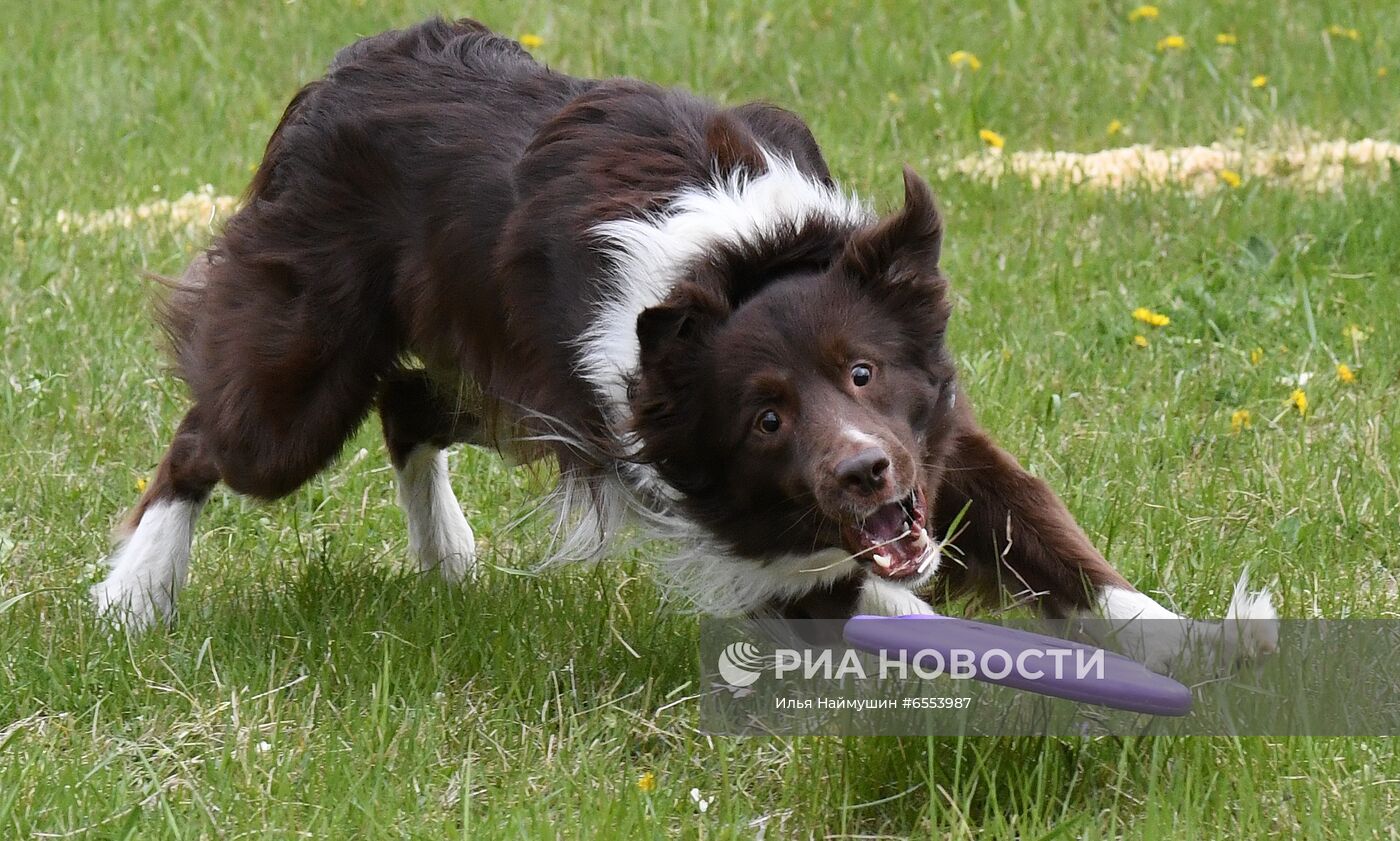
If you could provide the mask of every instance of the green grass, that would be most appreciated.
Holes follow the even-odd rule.
[[[151,226],[93,236],[65,235],[51,222],[58,211],[95,211],[213,184],[222,193],[240,192],[286,99],[346,42],[434,11],[411,3],[53,2],[16,7],[0,21],[0,465],[0,832],[6,835],[416,837],[950,837],[1393,837],[1400,814],[1400,763],[1388,740],[1152,739],[1047,740],[717,739],[696,733],[696,619],[666,609],[638,558],[540,576],[522,574],[542,553],[543,530],[505,526],[548,485],[548,472],[510,471],[484,452],[455,455],[457,486],[491,564],[480,583],[459,592],[424,584],[407,570],[404,532],[376,431],[365,429],[338,465],[283,503],[265,508],[222,493],[206,508],[177,627],[136,640],[106,639],[85,603],[113,522],[161,454],[184,399],[160,365],[140,270],[175,271],[204,237]],[[1285,616],[1393,616],[1400,605],[1400,439],[1394,423],[1400,386],[1400,182],[1351,184],[1344,196],[1301,194],[1259,183],[1201,198],[1171,191],[1117,195],[935,178],[950,228],[946,262],[959,298],[951,339],[984,424],[1061,493],[1096,542],[1135,581],[1194,613],[1218,613],[1242,564],[1273,584]],[[1160,20],[1128,23],[1128,4],[1056,0],[975,4],[886,0],[852,12],[827,3],[625,4],[585,0],[461,7],[506,33],[540,33],[539,57],[572,74],[641,76],[735,102],[763,96],[803,112],[846,185],[889,203],[906,160],[926,171],[978,148],[981,127],[1005,134],[1009,147],[1090,150],[1129,141],[1169,145],[1296,135],[1400,138],[1400,4],[1164,1]],[[1284,376],[1312,371],[1307,418],[1290,409]],[[1137,305],[1169,314],[1173,323],[1155,331],[1130,320]],[[946,56],[959,48],[978,54],[983,70],[954,72]],[[1159,54],[1156,40],[1179,32],[1191,48]],[[1254,428],[1232,435],[1235,410],[1250,409]],[[689,801],[691,787],[717,799],[703,815]],[[1331,23],[1358,29],[1359,40],[1322,34]],[[1359,371],[1354,385],[1336,381],[1338,361]],[[1220,31],[1237,33],[1238,46],[1215,46]],[[1352,323],[1368,332],[1359,344],[1342,334]]]

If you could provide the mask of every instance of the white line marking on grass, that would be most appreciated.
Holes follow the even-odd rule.
[[[1078,186],[1109,190],[1179,186],[1201,195],[1256,180],[1273,185],[1325,193],[1340,191],[1348,174],[1361,174],[1380,181],[1389,177],[1387,162],[1400,163],[1400,143],[1367,139],[1352,142],[1341,140],[1300,142],[1286,146],[1259,146],[1220,142],[1205,146],[1159,148],[1147,145],[1136,145],[1087,153],[1041,150],[1010,152],[992,148],[956,161],[942,170],[945,177],[959,175],[994,184],[1007,175],[1026,179],[1033,187]]]
[[[942,177],[965,177],[994,184],[1008,176],[1026,179],[1033,187],[1078,186],[1108,190],[1178,186],[1203,195],[1255,181],[1317,193],[1340,192],[1348,175],[1363,175],[1376,182],[1389,178],[1387,163],[1400,164],[1400,143],[1373,139],[1300,141],[1289,145],[1248,145],[1242,142],[1218,142],[1205,146],[1159,148],[1141,144],[1085,153],[1050,150],[1005,151],[993,148],[941,165]],[[240,198],[216,193],[210,184],[181,196],[96,211],[58,210],[52,221],[63,234],[89,235],[140,228],[171,230],[210,229],[239,210]]]
[[[137,205],[123,205],[100,211],[82,212],[58,210],[53,221],[62,233],[83,235],[100,234],[115,230],[130,230],[140,227],[170,230],[212,228],[215,222],[225,220],[239,208],[240,200],[234,196],[216,194],[212,185],[206,184],[197,191],[189,192],[175,199],[157,199]]]

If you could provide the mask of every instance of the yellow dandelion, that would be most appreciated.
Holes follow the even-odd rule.
[[[976,71],[981,69],[982,63],[976,55],[968,51],[962,50],[957,50],[949,55],[949,63],[955,68],[961,68],[965,67],[972,71]]]
[[[1169,35],[1157,41],[1156,46],[1157,51],[1162,52],[1173,50],[1179,51],[1186,49],[1187,43],[1184,37],[1180,35]]]
[[[1252,416],[1250,411],[1245,409],[1240,409],[1233,412],[1230,419],[1230,425],[1233,433],[1238,434],[1243,430],[1252,428]]]
[[[1264,74],[1257,74],[1250,80],[1251,87],[1258,89],[1267,86],[1269,82],[1269,76]]]
[[[1337,364],[1336,370],[1336,374],[1339,381],[1346,384],[1354,383],[1356,380],[1356,374],[1346,363]]]
[[[1215,40],[1218,45],[1225,46],[1233,46],[1238,44],[1238,39],[1236,35],[1232,33],[1220,33],[1215,36]]]
[[[1005,146],[1005,139],[998,133],[989,129],[983,129],[979,130],[979,136],[982,141],[989,146],[995,148],[1000,149]]]
[[[1129,12],[1128,19],[1131,22],[1135,22],[1147,20],[1155,20],[1160,16],[1160,11],[1158,7],[1154,5],[1142,5]]]
[[[1136,320],[1154,327],[1163,327],[1170,324],[1170,318],[1166,315],[1155,312],[1145,307],[1139,307],[1132,311],[1132,317]]]
[[[1290,396],[1290,405],[1297,409],[1298,413],[1302,416],[1306,415],[1309,404],[1308,398],[1304,390],[1295,388]]]
[[[527,33],[520,36],[518,40],[521,45],[527,49],[532,50],[541,47],[545,40],[539,35],[531,33]]]
[[[648,771],[640,776],[637,781],[637,788],[644,793],[650,793],[654,791],[656,787],[656,778],[653,772]]]
[[[901,101],[901,97],[897,93],[893,91],[888,91],[886,97],[888,102],[892,104],[899,104]]]
[[[137,479],[135,485],[137,492],[144,492],[148,485],[147,479],[143,477]]]
[[[1326,31],[1328,35],[1345,38],[1354,41],[1360,41],[1360,34],[1357,29],[1345,27],[1337,24],[1331,24]]]
[[[1264,352],[1262,348],[1257,347],[1251,351],[1249,357],[1251,365],[1257,366],[1264,359]]]
[[[1133,337],[1132,344],[1139,348],[1147,348],[1149,345],[1149,341],[1144,335],[1138,334]]]
[[[1115,136],[1121,133],[1125,125],[1120,120],[1115,118],[1109,122],[1107,129],[1107,133],[1110,137]]]
[[[1236,126],[1233,133],[1237,137],[1244,137],[1246,133],[1246,130],[1244,126]]]
[[[1388,74],[1388,70],[1386,66],[1382,66],[1377,69],[1376,74],[1378,78],[1385,78]]]
[[[1222,169],[1219,174],[1220,179],[1231,188],[1237,188],[1241,186],[1242,178],[1238,172],[1228,169]]]

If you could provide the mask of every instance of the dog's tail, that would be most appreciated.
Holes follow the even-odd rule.
[[[167,351],[179,375],[191,369],[187,356],[213,271],[224,259],[221,238],[216,238],[212,244],[194,258],[178,278],[149,273],[145,276],[165,288],[165,293],[155,304],[156,318],[165,336]],[[262,158],[244,194],[242,204],[246,206],[273,191],[273,177],[277,163],[281,157],[285,130],[300,119],[301,113],[323,82],[318,80],[303,86],[291,100],[268,141]]]
[[[186,357],[197,322],[197,315],[202,309],[211,271],[222,259],[218,241],[195,257],[180,276],[174,278],[147,272],[146,278],[164,287],[164,294],[157,298],[154,306],[156,320],[164,335],[167,354],[179,375],[183,376],[186,366]]]

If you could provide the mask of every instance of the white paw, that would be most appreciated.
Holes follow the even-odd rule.
[[[1249,592],[1247,573],[1237,582],[1225,619],[1219,622],[1205,622],[1181,617],[1144,619],[1126,634],[1129,642],[1136,636],[1136,645],[1129,644],[1124,652],[1139,659],[1152,670],[1160,673],[1223,676],[1234,672],[1276,652],[1278,648],[1279,621],[1267,591]]]
[[[458,584],[475,578],[478,570],[474,536],[465,518],[461,516],[460,529],[436,535],[434,540],[411,548],[420,570],[425,573],[435,573],[448,584]]]
[[[403,468],[398,471],[398,497],[407,517],[410,549],[422,573],[436,572],[444,581],[455,584],[474,577],[477,569],[474,534],[461,509],[450,482],[446,452],[424,445],[411,451]]]
[[[193,526],[203,503],[178,500],[163,500],[153,504],[145,511],[133,532],[107,559],[111,571],[105,580],[91,588],[90,594],[97,611],[103,619],[132,633],[138,633],[170,616],[175,597],[184,584],[188,573]]]
[[[931,605],[907,587],[870,575],[861,587],[856,606],[856,613],[864,615],[887,616],[922,615],[931,615],[935,613]]]
[[[115,572],[103,581],[90,588],[90,596],[100,618],[130,634],[139,634],[157,623],[168,618],[171,612],[172,598],[168,587],[150,586]]]
[[[1236,583],[1230,606],[1220,629],[1226,647],[1233,653],[1235,662],[1242,665],[1278,652],[1279,640],[1279,620],[1272,603],[1271,594],[1266,590],[1250,593],[1248,589],[1248,577],[1246,572]]]

